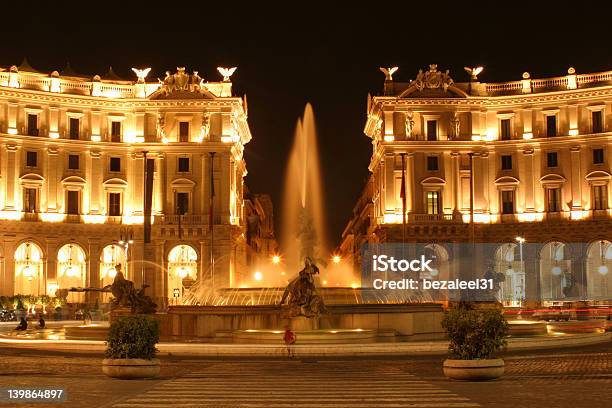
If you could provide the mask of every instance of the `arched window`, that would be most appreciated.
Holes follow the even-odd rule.
[[[505,278],[500,287],[499,298],[502,303],[506,306],[520,306],[525,297],[525,275],[524,262],[521,258],[520,249],[519,245],[512,243],[506,243],[498,247],[495,253],[495,272],[503,274]]]
[[[87,269],[85,251],[77,244],[71,243],[63,246],[59,249],[57,257],[57,284],[60,289],[67,289],[73,287],[84,287],[86,284],[86,277]],[[69,303],[80,303],[84,301],[84,293],[73,292],[69,292],[67,299]]]
[[[102,288],[113,283],[116,273],[115,266],[118,264],[122,266],[122,271],[126,279],[129,279],[127,273],[125,251],[123,247],[117,244],[111,244],[103,248],[100,259],[100,284]],[[108,302],[111,296],[110,294],[106,293],[103,296],[103,301]]]
[[[14,257],[15,261],[15,294],[34,295],[41,295],[45,293],[42,254],[42,250],[38,245],[32,242],[24,242],[17,247]]]
[[[571,296],[574,285],[574,279],[571,266],[571,260],[568,248],[564,243],[558,242],[551,242],[543,246],[540,255],[540,277],[541,299],[545,301],[559,301]]]
[[[587,295],[588,299],[593,300],[601,299],[602,300],[609,300],[612,295],[612,278],[610,277],[612,269],[612,245],[611,241],[601,240],[590,244],[587,251],[586,269],[587,279]]]
[[[189,289],[197,278],[198,274],[198,266],[197,262],[198,258],[196,251],[189,245],[182,244],[176,246],[170,250],[168,257],[168,296],[172,304],[181,304],[186,289]]]

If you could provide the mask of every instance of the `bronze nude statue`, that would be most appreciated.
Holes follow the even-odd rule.
[[[287,307],[285,315],[289,317],[304,316],[309,318],[318,316],[327,313],[323,300],[316,287],[314,281],[314,275],[319,274],[319,269],[308,255],[305,259],[305,266],[299,273],[297,277],[290,282],[284,292],[279,305]]]

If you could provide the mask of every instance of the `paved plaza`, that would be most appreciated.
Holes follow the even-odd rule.
[[[84,407],[149,408],[164,407],[184,408],[309,407],[355,407],[360,408],[415,407],[609,407],[612,403],[612,344],[603,344],[586,348],[515,353],[505,356],[507,372],[501,380],[485,383],[456,382],[447,380],[441,373],[442,356],[418,356],[369,358],[285,359],[206,358],[163,356],[162,376],[156,379],[124,381],[108,378],[101,374],[99,355],[80,355],[12,349],[4,346],[0,347],[0,387],[54,387],[66,389],[68,398],[64,404],[19,404],[18,407]]]

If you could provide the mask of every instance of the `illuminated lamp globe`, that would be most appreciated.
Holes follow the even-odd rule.
[[[556,276],[562,275],[561,274],[562,272],[561,267],[557,266],[555,266],[551,268],[551,273]]]
[[[111,278],[112,279],[114,279],[117,273],[116,269],[114,268],[109,268],[107,271],[107,276]]]
[[[512,276],[514,274],[514,270],[510,267],[508,267],[505,272],[507,276]]]
[[[598,268],[598,273],[602,275],[606,275],[608,272],[609,271],[607,266],[602,264]]]
[[[340,263],[341,259],[341,257],[337,255],[334,255],[332,259],[333,262],[337,264]]]
[[[183,267],[180,267],[177,272],[179,277],[182,279],[183,279],[188,275],[188,271],[187,268]]]
[[[261,281],[263,278],[263,276],[261,272],[258,271],[254,273],[254,279],[257,281]]]
[[[64,269],[64,275],[68,276],[69,277],[73,277],[77,274],[72,266],[69,266]]]
[[[430,275],[430,276],[434,277],[439,275],[439,270],[436,268],[432,268],[429,273]]]
[[[279,264],[280,262],[280,256],[276,255],[275,254],[272,258],[272,263],[275,264]]]
[[[31,265],[27,265],[23,268],[22,272],[24,276],[25,277],[29,279],[27,280],[32,280],[34,275],[34,270]]]

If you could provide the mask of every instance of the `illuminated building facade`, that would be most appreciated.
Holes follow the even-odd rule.
[[[242,151],[251,138],[245,99],[233,96],[230,77],[235,69],[218,68],[223,80],[208,83],[195,72],[190,73],[179,67],[175,73],[166,72],[165,79],[147,82],[148,69],[134,69],[135,80],[123,80],[111,72],[106,76],[82,77],[70,71],[41,73],[24,64],[0,70],[0,294],[54,294],[56,289],[77,286],[102,287],[112,282],[115,264],[121,264],[128,279],[151,285],[150,291],[162,304],[168,296],[179,302],[185,290],[199,275],[210,279],[215,286],[228,287],[237,284],[245,270],[246,225],[243,216],[243,177],[247,174]],[[152,166],[151,243],[143,242],[145,195],[145,162]],[[84,301],[84,294],[69,294],[70,301]]]
[[[509,304],[520,304],[523,298],[545,301],[580,300],[609,300],[612,296],[612,213],[610,209],[611,191],[612,119],[612,71],[592,74],[577,74],[573,68],[559,78],[533,79],[526,71],[521,80],[503,83],[480,83],[477,77],[482,68],[467,68],[469,81],[457,83],[448,73],[431,64],[428,69],[420,70],[415,80],[404,83],[393,81],[394,69],[381,68],[386,75],[383,95],[369,98],[364,132],[372,141],[371,176],[344,232],[340,251],[360,266],[359,249],[365,242],[437,242],[438,259],[442,262],[450,257],[448,243],[469,241],[500,243],[498,250],[490,256],[491,266],[506,277],[499,297]],[[519,260],[519,250],[523,241],[542,244]]]

